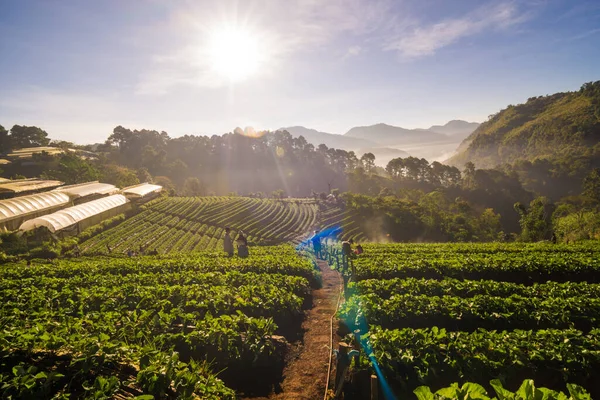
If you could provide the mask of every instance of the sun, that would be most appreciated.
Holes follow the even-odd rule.
[[[242,29],[234,28],[229,28],[214,31],[210,36],[209,47],[209,55],[212,68],[219,74],[233,82],[241,81],[246,79],[257,73],[262,57],[261,51],[257,37],[250,32]]]

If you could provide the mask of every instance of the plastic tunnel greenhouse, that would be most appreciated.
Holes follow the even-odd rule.
[[[162,190],[162,186],[148,183],[145,183],[133,186],[122,189],[122,193],[127,196],[138,197],[144,197],[153,193],[157,193]]]
[[[70,205],[70,198],[66,194],[58,192],[44,192],[10,199],[0,200],[0,225],[3,229],[16,230],[25,219],[32,218],[45,214]]]
[[[94,195],[105,195],[112,194],[116,193],[119,189],[114,185],[105,183],[101,183],[97,181],[88,182],[88,183],[65,186],[56,189],[53,191],[64,193],[68,195],[73,198],[79,198]]]
[[[29,220],[23,223],[19,229],[23,231],[33,230],[40,227],[45,227],[52,233],[60,231],[78,224],[83,221],[92,220],[96,217],[100,218],[99,223],[110,212],[115,215],[119,212],[127,205],[128,201],[123,195],[117,194],[64,209],[54,213]]]
[[[125,196],[132,201],[139,204],[146,202],[158,196],[162,189],[162,186],[148,183],[143,183],[133,186],[124,188],[121,192]]]

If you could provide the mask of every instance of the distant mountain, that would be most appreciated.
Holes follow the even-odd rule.
[[[500,164],[511,163],[522,160],[532,161],[540,158],[576,160],[583,156],[600,153],[600,81],[592,83],[585,83],[578,92],[557,93],[549,96],[531,97],[526,103],[515,106],[511,104],[480,125],[460,146],[456,154],[446,162],[461,167],[470,160],[479,168],[493,167]]]
[[[348,137],[342,135],[323,132],[301,126],[292,126],[294,127],[281,128],[277,130],[281,131],[286,130],[295,137],[302,136],[310,143],[311,143],[316,147],[320,144],[324,144],[331,148],[343,149],[348,151],[352,150],[355,151],[364,147],[378,147],[378,144],[372,141],[358,138]]]
[[[447,142],[452,140],[446,135],[428,130],[418,129],[407,129],[389,125],[382,123],[370,126],[356,127],[349,130],[344,136],[347,137],[373,141],[385,146],[422,143],[443,142]]]
[[[395,158],[405,158],[410,156],[411,154],[403,150],[393,148],[383,147],[378,147],[376,148],[362,148],[357,151],[356,152],[358,158],[362,157],[363,154],[368,153],[372,153],[375,157],[375,164],[380,166],[385,167],[389,161]]]
[[[453,120],[443,125],[435,125],[431,126],[428,130],[434,132],[440,133],[454,138],[458,138],[463,139],[469,136],[474,131],[479,127],[479,123],[463,121],[464,120]]]

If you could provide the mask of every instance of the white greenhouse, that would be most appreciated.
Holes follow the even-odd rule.
[[[87,201],[96,198],[117,193],[120,190],[114,185],[105,183],[101,183],[97,181],[59,187],[53,191],[67,194],[71,199]]]
[[[17,180],[0,181],[0,197],[13,197],[33,192],[39,192],[45,190],[49,190],[58,187],[63,184],[63,182],[52,180],[26,179],[21,179]]]
[[[53,212],[71,205],[69,196],[63,193],[57,192],[46,192],[9,199],[0,200],[0,229],[10,231],[18,229],[21,224],[28,219],[34,218],[46,214]]]
[[[128,198],[132,200],[140,201],[144,202],[149,200],[157,196],[160,191],[162,190],[162,186],[153,184],[143,183],[138,185],[132,186],[122,189],[122,193]]]
[[[96,224],[106,219],[124,212],[129,209],[130,204],[126,197],[119,194],[110,196],[61,210],[52,214],[46,215],[26,221],[18,228],[22,231],[28,231],[43,227],[47,228],[49,232],[54,233],[61,231],[69,231],[69,233],[78,233],[88,227]]]

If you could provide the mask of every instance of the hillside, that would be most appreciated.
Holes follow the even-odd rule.
[[[349,137],[370,140],[378,143],[382,145],[396,145],[418,143],[440,142],[449,141],[449,137],[443,134],[427,130],[417,129],[406,129],[381,123],[371,126],[355,127],[349,130],[344,136]]]
[[[446,162],[456,166],[462,166],[468,161],[472,161],[479,168],[489,168],[500,164],[511,163],[520,160],[533,160],[538,158],[579,157],[592,151],[597,154],[599,149],[597,145],[600,140],[600,81],[584,84],[579,91],[573,92],[557,93],[552,95],[529,98],[526,103],[515,106],[510,105],[493,116],[476,129],[460,146],[456,154]]]

